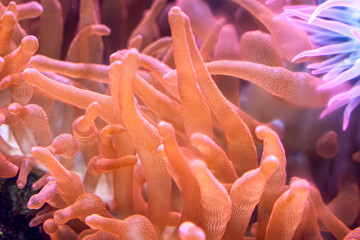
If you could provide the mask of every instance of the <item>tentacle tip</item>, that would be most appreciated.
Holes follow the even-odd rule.
[[[53,218],[55,223],[60,224],[65,224],[69,219],[70,217],[71,219],[71,214],[65,209],[60,209],[62,210],[57,210],[54,214]]]
[[[98,35],[102,36],[106,36],[110,34],[111,33],[111,29],[104,25],[100,24],[95,24],[97,25],[92,25],[91,27],[94,32]]]
[[[42,205],[39,206],[36,201],[34,201],[33,197],[30,198],[27,204],[28,209],[33,210],[41,209],[39,208],[42,207]]]
[[[123,59],[123,55],[119,53],[119,51],[112,53],[109,58],[110,65],[111,64],[112,64],[116,61],[120,61],[120,63]]]
[[[19,189],[23,189],[26,185],[26,183],[22,181],[19,181],[17,184],[17,185]]]
[[[100,104],[97,102],[92,102],[88,107],[89,111],[100,111]]]
[[[190,139],[192,140],[190,141],[196,141],[198,139],[203,138],[203,134],[199,133],[200,132],[196,132],[192,134]]]
[[[280,165],[279,161],[277,157],[273,155],[268,155],[263,161],[261,165],[261,169],[265,171],[267,173],[272,174]]]
[[[328,102],[327,106],[328,108],[332,106],[335,102],[337,102],[336,96],[332,98],[328,101]]]
[[[38,3],[36,11],[37,10],[39,14],[40,16],[42,14],[44,10],[43,11],[43,7],[40,3],[39,5]]]
[[[257,137],[261,140],[265,139],[264,138],[264,134],[270,130],[270,128],[264,125],[260,125],[256,127],[255,132]]]
[[[197,132],[191,135],[190,141],[193,146],[198,147],[203,146],[205,141],[207,141],[206,137],[207,136],[201,133]]]
[[[90,225],[95,222],[99,220],[99,219],[102,217],[97,214],[93,214],[85,218],[85,223],[89,225]]]
[[[1,20],[4,20],[4,23],[8,26],[13,26],[16,22],[16,18],[13,12],[9,11],[6,11],[3,15],[3,16]]]
[[[172,7],[169,12],[169,17],[171,15],[182,14],[182,11],[180,7],[174,6],[176,7]]]
[[[32,183],[32,189],[35,190],[35,191],[40,189],[42,187],[40,186],[39,185],[34,183],[33,185]]]
[[[121,71],[122,63],[120,60],[113,60],[115,59],[111,60],[110,59],[110,64],[111,62],[109,69],[109,76],[114,76],[118,77]],[[109,58],[112,59],[111,57]]]
[[[198,172],[204,169],[207,169],[207,165],[204,161],[199,159],[196,159],[194,160],[190,163],[193,170],[197,172]]]
[[[343,120],[342,130],[345,131],[348,129],[349,125],[349,120]]]
[[[39,73],[39,71],[33,68],[26,68],[22,73],[23,76],[26,82],[29,82],[27,81],[31,78],[28,78]]]
[[[174,129],[172,125],[171,124],[164,121],[161,121],[158,125],[158,127],[159,133],[162,138],[167,138],[171,136],[169,134],[174,131]]]
[[[295,62],[303,57],[302,54],[299,54],[297,55],[290,61]]]
[[[134,48],[132,48],[128,50],[127,55],[126,53],[127,58],[135,59],[139,59],[139,54],[138,49]]]
[[[318,86],[317,85],[316,90],[321,91],[329,89],[330,88],[326,85],[328,84],[323,84]]]
[[[15,1],[10,1],[8,5],[8,7],[15,6],[17,6]]]
[[[32,56],[29,63],[32,65],[37,64],[39,61],[40,63],[43,56],[37,54],[37,55]]]
[[[31,35],[28,35],[22,39],[21,44],[24,49],[25,50],[31,53],[35,53],[38,49],[39,45],[38,40],[35,36]]]
[[[203,230],[191,222],[183,222],[180,226],[178,232],[179,230],[179,235],[182,235],[187,237],[190,239],[194,238],[195,239],[206,239],[206,236]]]
[[[29,222],[28,226],[31,227],[31,228],[36,226],[37,224],[33,219]]]
[[[34,152],[40,152],[43,148],[44,147],[36,146],[34,147],[32,147],[31,152],[34,153],[32,152],[36,153]]]
[[[45,221],[43,225],[44,229],[44,231],[48,234],[53,234],[57,232],[58,230],[58,224],[56,224],[56,223],[53,219],[49,219]]]
[[[34,158],[37,159],[45,155],[51,155],[51,154],[46,148],[38,146],[36,146],[31,148],[31,153]]]
[[[10,114],[15,115],[19,115],[21,112],[23,108],[23,106],[17,103],[12,103],[8,106],[8,110]]]
[[[290,186],[291,192],[295,193],[296,195],[299,194],[308,194],[310,190],[310,186],[309,182],[303,179],[298,178],[293,181],[291,181]]]

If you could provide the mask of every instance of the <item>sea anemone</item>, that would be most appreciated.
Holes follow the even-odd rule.
[[[202,0],[154,1],[139,0],[75,1],[42,0],[40,4],[36,2],[0,4],[0,56],[0,122],[1,126],[0,151],[0,178],[16,178],[20,194],[27,190],[29,173],[35,171],[41,176],[30,186],[37,192],[27,199],[27,208],[38,212],[28,224],[52,239],[215,239],[305,239],[350,238],[358,233],[360,200],[356,170],[359,166],[358,139],[339,130],[335,121],[317,119],[318,111],[346,91],[348,86],[321,89],[323,80],[306,72],[301,64],[290,62],[294,57],[304,51],[313,51],[307,34],[288,19],[275,16],[280,7],[300,1],[273,1],[270,7],[264,1],[242,0],[222,3]],[[1,231],[5,238],[21,239],[9,231]]]
[[[358,69],[360,65],[360,37],[359,33],[360,27],[359,21],[360,17],[360,1],[354,0],[347,1],[335,0],[329,0],[316,7],[312,6],[290,7],[285,9],[285,13],[298,18],[295,22],[306,30],[313,46],[312,50],[305,51],[296,56],[292,61],[297,61],[300,59],[307,58],[311,61],[316,61],[316,63],[309,64],[307,68],[312,69],[311,73],[315,75],[321,75],[324,82],[318,89],[321,90],[333,88],[351,81],[353,86],[351,90],[336,95],[328,102],[328,108],[321,114],[321,118],[346,104],[343,120],[343,130],[347,129],[349,124],[351,113],[360,103],[358,82],[359,76]]]

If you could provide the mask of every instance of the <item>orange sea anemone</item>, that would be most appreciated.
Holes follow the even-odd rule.
[[[306,72],[304,64],[290,61],[299,53],[312,50],[306,33],[281,13],[286,5],[315,4],[314,1],[289,1],[239,0],[229,1],[179,0],[175,1],[159,0],[43,0],[0,3],[0,165],[1,189],[7,189],[7,179],[17,179],[17,194],[27,193],[29,188],[37,191],[26,194],[27,208],[36,211],[36,216],[24,222],[39,232],[39,236],[25,234],[8,226],[2,230],[2,223],[9,220],[0,209],[0,239],[179,239],[183,240],[198,239],[359,239],[359,152],[360,144],[358,123],[352,122],[349,126],[350,131],[343,132],[337,116],[318,117],[332,97],[349,90],[349,86],[321,89],[322,80]],[[30,188],[27,177],[37,175]],[[11,204],[19,200],[12,197]],[[24,214],[14,211],[11,215]]]

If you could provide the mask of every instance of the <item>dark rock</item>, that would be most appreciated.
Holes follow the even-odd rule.
[[[31,186],[38,178],[40,177],[36,174],[31,173],[28,178],[28,182],[24,189],[19,189],[16,184],[17,177],[12,178],[8,179],[0,179],[0,240],[37,240],[44,239],[41,235],[39,227],[35,227],[31,228],[28,226],[30,221],[35,215],[37,211],[35,210],[29,210],[27,207],[27,202],[31,196],[37,193],[37,191],[34,191]]]

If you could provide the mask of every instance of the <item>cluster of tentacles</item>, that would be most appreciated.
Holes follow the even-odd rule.
[[[330,176],[320,181],[309,168],[312,163],[305,157],[298,156],[294,152],[309,153],[308,149],[314,149],[318,165],[327,166],[341,151],[337,131],[331,130],[296,135],[294,120],[285,109],[298,116],[306,111],[320,111],[334,95],[347,90],[347,86],[319,90],[322,80],[300,70],[302,65],[290,62],[297,54],[311,49],[306,33],[284,18],[274,18],[287,1],[273,1],[237,0],[227,5],[236,10],[235,17],[219,14],[217,18],[205,2],[198,0],[181,0],[169,3],[165,0],[155,0],[140,21],[134,25],[132,21],[131,1],[106,1],[100,6],[97,0],[80,1],[78,26],[74,38],[66,43],[66,19],[71,19],[71,1],[44,0],[38,2],[0,4],[0,124],[2,128],[0,143],[0,178],[18,177],[17,184],[20,189],[26,185],[28,173],[35,167],[47,171],[32,187],[40,191],[29,199],[28,209],[41,209],[30,223],[32,227],[40,225],[51,239],[302,239],[322,239],[331,235],[339,239],[352,239],[359,237],[358,214],[360,205],[358,184],[355,178],[341,179],[337,176],[335,195],[324,202],[320,189]],[[352,149],[352,164],[359,164],[360,154]],[[145,8],[147,0],[136,3]],[[170,36],[163,36],[168,25]],[[38,36],[29,36],[24,29]],[[296,164],[296,159],[301,159],[301,166]],[[350,162],[346,169],[352,173]],[[263,31],[250,31],[249,27]]]
[[[360,30],[359,26],[360,0],[341,1],[343,0],[329,0],[316,7],[312,5],[305,5],[298,7],[291,7],[286,10],[286,15],[294,17],[294,22],[307,31],[314,49],[303,52],[296,56],[293,60],[298,60],[304,58],[308,58],[304,60],[315,61],[307,67],[311,69],[313,74],[322,76],[324,83],[317,89],[327,89],[336,87],[342,84],[348,84],[350,81],[354,83],[351,89],[336,95],[329,100],[328,107],[322,114],[323,117],[341,107],[345,106],[343,122],[343,130],[348,129],[351,113],[360,104],[359,91],[359,84],[358,80],[359,76],[358,70],[360,58]]]

